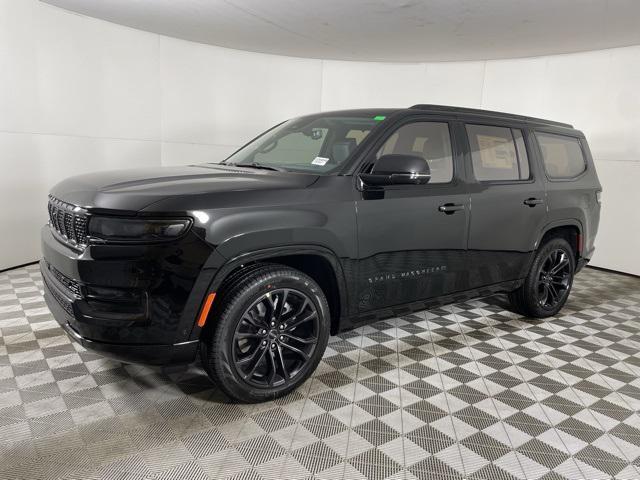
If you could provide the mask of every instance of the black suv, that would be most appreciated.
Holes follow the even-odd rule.
[[[315,370],[331,334],[383,318],[496,292],[507,292],[515,310],[530,317],[554,316],[567,300],[574,275],[591,257],[599,219],[601,189],[584,135],[567,124],[496,112],[419,104],[408,109],[350,110],[309,115],[283,122],[250,142],[220,164],[118,171],[72,177],[53,187],[49,201],[50,223],[42,229],[43,259],[41,263],[47,304],[66,332],[84,346],[126,362],[162,364],[194,362],[199,351],[206,372],[229,396],[241,401],[260,401],[283,395],[302,383]]]

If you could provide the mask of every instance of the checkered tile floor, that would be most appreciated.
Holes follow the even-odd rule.
[[[640,279],[588,269],[578,275],[569,303],[557,318],[542,321],[522,318],[505,309],[504,297],[493,297],[385,321],[331,338],[327,354],[313,377],[304,386],[286,398],[270,403],[246,406],[228,403],[197,366],[169,370],[122,364],[105,359],[70,342],[52,318],[43,301],[41,277],[35,265],[0,274],[0,479],[72,478],[77,479],[203,479],[210,478],[271,479],[317,478],[324,479],[572,479],[640,479]]]

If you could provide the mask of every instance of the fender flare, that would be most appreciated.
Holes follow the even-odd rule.
[[[550,231],[551,229],[559,227],[573,226],[577,228],[580,235],[583,235],[584,229],[581,221],[577,219],[573,218],[566,218],[568,219],[556,220],[547,224],[542,228],[540,233],[536,241],[535,246],[536,251],[540,245],[540,243],[546,233]]]
[[[203,297],[200,301],[199,312],[208,293],[217,291],[224,280],[230,273],[242,265],[247,263],[290,255],[314,255],[322,257],[329,262],[336,280],[340,306],[338,322],[346,315],[349,298],[342,264],[335,252],[326,247],[312,244],[295,244],[268,248],[244,252],[229,259],[220,265]],[[198,339],[203,328],[197,326],[196,319],[194,317],[190,340]],[[220,254],[219,258],[223,258]]]

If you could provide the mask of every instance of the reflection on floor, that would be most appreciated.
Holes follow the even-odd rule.
[[[285,399],[258,405],[234,405],[226,401],[197,366],[167,370],[115,363],[85,350],[70,341],[53,320],[41,297],[42,282],[36,266],[0,273],[0,478],[21,479],[52,478],[184,479],[225,478],[261,479],[325,478],[330,480],[367,478],[570,479],[639,478],[640,461],[640,279],[588,269],[578,275],[569,303],[557,318],[542,321],[522,318],[506,310],[503,297],[494,297],[392,319],[331,338],[326,356],[312,379]]]

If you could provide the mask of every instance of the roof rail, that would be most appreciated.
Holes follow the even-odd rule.
[[[417,104],[408,108],[415,110],[427,110],[439,112],[480,115],[487,116],[518,120],[528,122],[554,126],[559,126],[567,128],[573,128],[573,125],[565,123],[543,119],[495,111],[462,107],[457,107],[441,105],[423,104]]]

